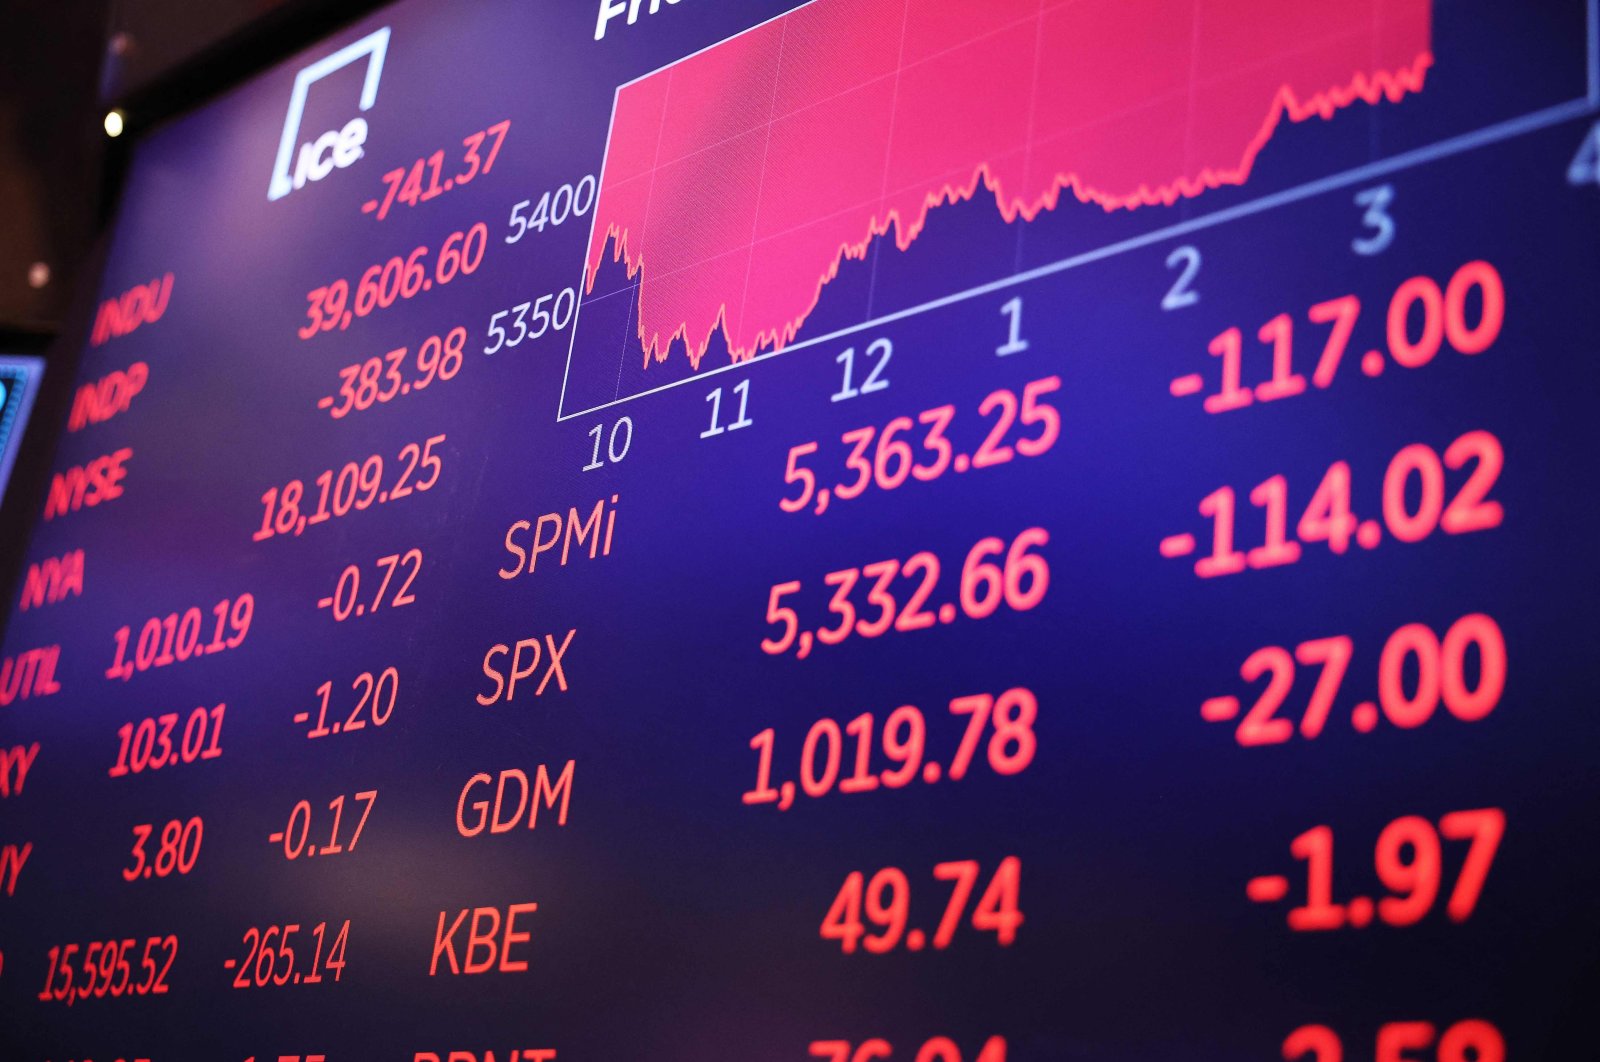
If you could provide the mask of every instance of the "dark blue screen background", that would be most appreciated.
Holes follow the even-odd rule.
[[[580,282],[588,218],[505,244],[510,205],[600,170],[615,87],[792,6],[689,0],[593,41],[594,3],[407,0],[148,137],[126,184],[100,298],[173,272],[173,299],[161,321],[84,352],[83,381],[145,360],[151,380],[126,414],[62,438],[58,469],[132,446],[125,497],[38,525],[25,562],[85,550],[83,596],[11,616],[5,655],[59,643],[61,693],[0,708],[0,746],[41,744],[26,790],[0,803],[0,842],[35,845],[13,896],[0,896],[0,1040],[7,1058],[241,1058],[324,1052],[331,1062],[548,1046],[570,1060],[801,1060],[812,1040],[886,1038],[907,1061],[929,1036],[952,1036],[970,1061],[988,1036],[1004,1035],[1011,1060],[1272,1059],[1296,1026],[1325,1022],[1364,1060],[1382,1022],[1491,1020],[1517,1058],[1557,1058],[1590,1044],[1597,930],[1596,526],[1600,188],[1567,180],[1591,123],[1587,5],[1438,0],[1431,79],[1419,97],[1281,129],[1245,186],[1134,214],[1067,205],[1022,230],[980,200],[941,209],[908,253],[887,246],[831,284],[800,340],[859,325],[868,286],[879,315],[1083,254],[1082,264],[595,412],[614,398],[679,378],[671,365],[570,377],[565,333],[484,356],[491,314]],[[1194,506],[1225,483],[1240,493],[1240,543],[1260,543],[1260,515],[1243,497],[1272,474],[1288,477],[1293,522],[1332,461],[1351,464],[1357,516],[1377,516],[1383,468],[1408,443],[1444,447],[1477,428],[1503,443],[1502,527],[1339,555],[1309,543],[1299,564],[1208,581],[1156,551],[1167,534],[1210,535]],[[1217,372],[1205,345],[1230,324],[1252,333],[1271,316],[1354,292],[1365,306],[1350,355],[1382,344],[1382,307],[1407,276],[1445,278],[1474,258],[1494,262],[1507,287],[1504,333],[1488,352],[1366,378],[1350,359],[1332,388],[1218,417],[1167,393],[1174,376]],[[920,705],[943,755],[959,734],[948,700],[1020,685],[1039,696],[1038,757],[1023,774],[799,802],[785,813],[739,801],[754,782],[753,734],[776,727],[782,779],[812,721]],[[972,543],[1046,527],[1051,591],[1038,609],[773,658],[758,649],[770,586],[798,578],[800,615],[825,622],[825,573],[930,549],[944,562],[943,602]],[[1508,831],[1472,919],[1293,934],[1282,916],[1305,887],[1289,841],[1319,823],[1336,832],[1335,898],[1376,894],[1372,840],[1395,817],[1503,807]],[[954,402],[956,450],[972,454],[984,436],[983,395],[1059,374],[1063,437],[1046,456],[840,503],[820,517],[779,511],[789,447],[820,440],[819,467],[843,476],[841,432]],[[1023,927],[1009,949],[970,929],[942,952],[841,955],[817,930],[846,873],[898,865],[913,881],[912,924],[932,930],[943,904],[935,863],[1021,857]],[[1502,704],[1484,721],[1356,733],[1350,709],[1372,698],[1383,639],[1410,621],[1441,630],[1473,611],[1496,617],[1510,660]],[[273,203],[265,195],[295,70],[382,25],[393,29],[364,159]],[[1237,668],[1254,649],[1338,634],[1355,640],[1350,676],[1322,737],[1245,749],[1197,707],[1222,692],[1253,699]],[[441,434],[442,475],[431,491],[258,544],[262,491],[318,472]],[[481,222],[491,237],[479,271],[305,343],[296,338],[309,290]],[[170,932],[181,941],[165,997],[38,1001],[51,946]],[[257,602],[248,640],[228,653],[108,682],[117,627],[246,592]],[[455,380],[339,421],[314,408],[345,364],[465,326],[467,361]],[[250,926],[349,920],[347,966],[338,984],[235,990],[224,967]],[[454,828],[457,799],[471,775],[576,762],[569,823],[467,839]],[[525,974],[428,976],[438,913],[535,901]],[[506,117],[513,123],[492,173],[380,222],[360,212],[382,175]],[[222,758],[127,778],[107,778],[123,722],[227,701]],[[612,554],[504,581],[508,525],[619,496]],[[288,862],[267,839],[294,806],[371,788],[380,793],[358,849],[336,859]],[[365,733],[308,742],[292,714],[316,707],[316,687],[391,665],[403,676],[393,721]],[[426,555],[414,605],[342,623],[316,607],[344,567],[417,547]],[[563,691],[480,707],[490,646],[574,630]],[[204,852],[188,876],[124,883],[132,826],[194,815],[205,818]],[[891,338],[890,389],[837,404],[840,350]],[[361,82],[355,66],[313,89],[302,131],[341,127]],[[1396,242],[1366,258],[1357,191],[1392,184]],[[711,390],[749,380],[751,427],[705,439]],[[1166,313],[1169,253],[1185,244],[1202,252],[1197,305]],[[626,460],[587,473],[595,425],[633,424]],[[1022,296],[1030,350],[1001,360],[1002,302]],[[1288,874],[1292,901],[1252,905],[1245,881]],[[1284,712],[1297,719],[1314,677],[1304,668]],[[1446,844],[1447,889],[1461,847]]]

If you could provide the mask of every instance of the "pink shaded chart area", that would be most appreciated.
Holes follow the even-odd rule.
[[[844,261],[866,257],[874,237],[890,235],[902,253],[913,245],[932,211],[955,201],[990,195],[1005,222],[1030,221],[1068,196],[1112,211],[1165,203],[1248,181],[1255,158],[1282,123],[1327,117],[1357,103],[1395,102],[1421,89],[1430,63],[1431,0],[814,0],[808,5],[622,87],[617,95],[583,281],[587,300],[608,257],[641,278],[630,318],[644,366],[667,359],[676,339],[697,370],[719,328],[734,362],[791,343]]]

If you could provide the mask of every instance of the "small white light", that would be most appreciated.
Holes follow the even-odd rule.
[[[106,113],[104,120],[104,128],[107,135],[114,138],[120,136],[124,129],[124,116],[122,110],[114,109]]]
[[[28,283],[34,289],[41,289],[48,285],[51,275],[49,264],[38,260],[30,266],[28,273]]]

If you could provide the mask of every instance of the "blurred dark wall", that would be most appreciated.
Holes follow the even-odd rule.
[[[176,69],[224,41],[235,37],[262,17],[290,5],[284,0],[111,0],[109,13],[107,61],[101,94],[108,99],[123,99],[143,92]]]
[[[0,0],[0,191],[0,332],[52,333],[65,310],[77,269],[95,230],[105,137],[100,121],[98,85],[110,0]],[[41,262],[48,275],[32,271]]]
[[[103,128],[104,113],[114,104],[128,104],[134,133],[141,121],[183,105],[182,90],[167,83],[220,48],[242,38],[266,16],[291,8],[336,8],[344,5],[293,3],[282,0],[0,0],[0,334],[49,334],[58,330],[89,248],[103,220],[114,186],[121,145],[109,142]]]

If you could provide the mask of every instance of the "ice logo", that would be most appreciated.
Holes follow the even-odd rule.
[[[292,176],[289,167],[300,137],[300,126],[310,88],[313,83],[366,57],[368,64],[359,102],[360,111],[368,111],[375,103],[391,29],[384,27],[297,72],[291,99],[268,192],[268,199],[275,201],[304,186],[307,181],[319,181],[335,169],[348,167],[362,156],[368,129],[365,119],[359,116],[352,118],[342,129],[330,130],[300,144]]]

